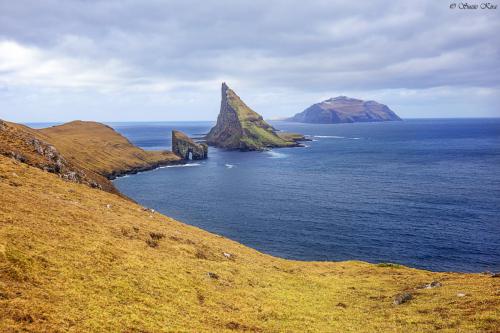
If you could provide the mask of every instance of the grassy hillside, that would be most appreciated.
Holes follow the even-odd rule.
[[[43,134],[36,130],[23,125],[7,122],[0,120],[0,155],[12,157],[19,161],[49,172],[53,173],[64,179],[71,181],[85,184],[90,186],[99,188],[116,194],[120,194],[108,179],[95,171],[83,168],[73,161],[69,161],[52,145],[48,142],[49,138]]]
[[[180,161],[180,158],[171,152],[167,151],[146,151],[135,146],[124,137],[110,127],[100,123],[94,122],[74,121],[61,125],[39,130],[40,133],[46,136],[48,141],[52,143],[67,159],[73,161],[82,167],[96,172],[107,177],[118,175],[131,170],[149,169],[156,166]],[[165,134],[165,140],[170,136],[169,132]]]
[[[104,191],[65,181],[55,175],[4,156],[0,156],[0,332],[230,332],[237,331],[270,332],[496,332],[500,324],[500,279],[480,274],[435,273],[391,265],[375,265],[359,262],[326,263],[289,261],[268,256],[224,238],[178,222]],[[393,305],[394,296],[405,292],[411,293],[414,297],[403,305]],[[437,280],[443,285],[429,290],[420,287]]]

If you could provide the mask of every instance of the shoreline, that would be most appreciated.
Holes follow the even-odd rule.
[[[144,166],[132,168],[133,169],[114,171],[109,174],[104,175],[106,178],[111,181],[124,176],[137,174],[143,172],[152,171],[159,168],[166,166],[173,165],[180,165],[187,164],[187,160],[180,160],[176,161],[164,161]],[[120,190],[119,193],[123,194]]]

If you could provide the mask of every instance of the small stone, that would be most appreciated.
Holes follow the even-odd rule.
[[[227,258],[229,259],[233,256],[229,253],[223,252],[223,255]]]
[[[112,206],[109,204],[107,204],[106,207],[108,209],[110,209]]]
[[[399,305],[407,302],[412,299],[412,295],[409,293],[405,293],[407,292],[400,294],[395,297],[394,299],[394,303],[395,305]]]
[[[467,295],[464,293],[457,293],[457,297],[464,297]]]
[[[215,273],[211,272],[208,272],[207,274],[210,278],[218,280],[219,279],[219,275]]]
[[[346,307],[347,309],[347,305],[344,303],[340,302],[335,305],[338,307],[340,307],[345,309]]]
[[[440,287],[443,285],[438,281],[432,281],[431,283],[426,285],[425,288],[426,289],[430,289],[438,287]]]

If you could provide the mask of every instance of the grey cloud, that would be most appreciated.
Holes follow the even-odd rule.
[[[500,48],[500,11],[469,11],[449,10],[448,3],[441,1],[371,1],[367,2],[316,0],[262,1],[235,1],[229,0],[207,1],[182,0],[174,1],[78,1],[0,1],[0,41],[10,41],[64,59],[73,59],[84,64],[84,69],[93,72],[92,79],[85,82],[86,87],[101,80],[123,88],[131,86],[154,87],[166,85],[174,89],[199,89],[199,82],[216,82],[221,79],[236,80],[253,92],[260,87],[282,93],[324,94],[341,90],[426,89],[443,86],[499,88]],[[119,70],[107,70],[112,78],[96,75],[100,67],[115,64]],[[59,83],[71,75],[71,69],[66,69],[64,78]],[[17,74],[9,72],[9,82]]]

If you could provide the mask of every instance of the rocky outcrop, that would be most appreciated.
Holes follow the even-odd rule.
[[[170,151],[145,151],[135,146],[124,137],[106,125],[94,122],[86,122],[78,121],[43,129],[35,129],[22,125],[0,120],[0,155],[11,157],[18,161],[57,175],[61,178],[72,182],[80,183],[109,192],[123,196],[114,186],[110,180],[124,174],[131,174],[152,169],[164,165],[182,163],[181,159]]]
[[[365,122],[369,122],[392,121],[401,120],[390,108],[383,104],[378,103],[374,101],[365,101],[344,96],[338,96],[313,105],[293,117],[288,119],[290,121],[308,123],[342,123]]]
[[[184,160],[190,160],[188,159],[197,160],[206,159],[208,155],[208,148],[207,144],[203,143],[198,143],[194,141],[181,131],[173,130],[172,133],[172,149],[173,153],[179,156]]]
[[[263,120],[262,116],[251,109],[241,100],[239,96],[224,83],[222,85],[222,95],[220,111],[216,125],[211,129],[206,138],[208,144],[218,147],[228,149],[238,149],[242,151],[257,150],[262,150],[267,148],[284,147],[293,147],[299,145],[297,141],[289,139],[283,136],[280,137],[272,126]]]
[[[125,137],[110,127],[101,123],[85,121],[73,121],[65,124],[37,130],[33,130],[37,136],[41,136],[56,148],[66,158],[83,169],[90,170],[109,179],[113,179],[120,176],[150,170],[165,165],[179,163],[181,159],[170,151],[147,151],[136,146]]]
[[[66,180],[73,182],[82,183],[95,188],[105,189],[107,187],[87,172],[73,165],[64,158],[54,146],[33,134],[33,130],[21,125],[5,122],[0,120],[0,154],[6,156],[11,157],[18,161],[38,168],[48,172],[53,173]]]

